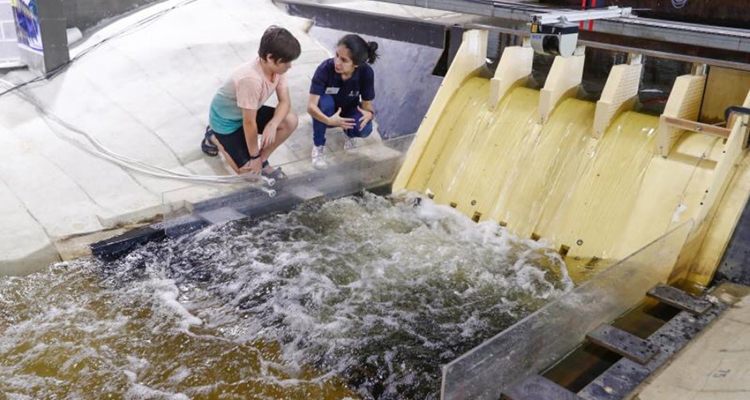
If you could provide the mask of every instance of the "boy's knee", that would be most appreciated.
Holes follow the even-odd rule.
[[[292,111],[290,111],[287,115],[283,121],[284,126],[287,130],[292,131],[293,131],[297,128],[299,120],[297,114]]]
[[[318,107],[322,112],[328,116],[334,115],[335,111],[335,102],[332,96],[328,95],[321,95],[318,103]]]

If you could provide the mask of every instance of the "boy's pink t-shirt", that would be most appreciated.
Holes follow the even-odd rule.
[[[286,76],[276,74],[270,79],[265,76],[260,64],[261,59],[257,58],[253,61],[247,62],[234,70],[230,77],[218,91],[212,101],[209,116],[209,123],[214,132],[222,134],[230,134],[242,126],[242,109],[253,110],[259,110],[268,99],[275,91],[287,89]]]
[[[260,108],[277,89],[287,89],[286,77],[283,75],[274,74],[271,80],[267,78],[262,69],[260,63],[260,58],[244,64],[237,68],[232,74],[230,80],[233,82],[236,95],[237,106],[243,109],[256,110]]]

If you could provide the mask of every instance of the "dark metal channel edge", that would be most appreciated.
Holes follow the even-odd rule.
[[[416,19],[392,16],[362,11],[354,11],[343,8],[292,0],[277,0],[275,2],[286,5],[288,14],[313,20],[316,26],[352,32],[437,48],[443,48],[447,26],[443,24]]]
[[[157,241],[169,237],[179,237],[207,227],[212,224],[202,214],[212,210],[228,207],[248,218],[258,217],[274,213],[286,212],[305,201],[313,200],[313,198],[304,199],[296,195],[294,190],[284,190],[285,187],[294,188],[301,188],[312,186],[322,194],[318,197],[335,198],[344,197],[359,192],[364,188],[379,194],[391,193],[389,177],[377,175],[369,180],[353,181],[343,185],[339,182],[329,182],[319,179],[325,176],[325,171],[317,171],[293,177],[286,181],[278,182],[276,186],[277,196],[273,198],[258,190],[250,188],[213,199],[206,200],[195,204],[192,213],[169,221],[160,222],[132,230],[116,237],[90,244],[93,256],[105,261],[113,261],[126,255],[137,247],[152,241]],[[343,164],[361,165],[361,160]]]
[[[682,311],[651,335],[647,341],[657,347],[660,351],[648,364],[642,365],[627,358],[623,358],[598,377],[577,394],[585,400],[620,400],[629,395],[652,374],[661,367],[674,355],[683,348],[722,313],[728,306],[720,302],[700,316],[696,316],[686,311]]]

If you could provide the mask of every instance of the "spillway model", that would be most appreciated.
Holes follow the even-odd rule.
[[[717,68],[695,65],[691,74],[677,77],[662,116],[633,112],[643,66],[641,55],[631,54],[627,63],[613,66],[599,102],[590,102],[574,98],[581,81],[586,56],[556,57],[542,90],[523,87],[532,70],[533,50],[528,46],[505,47],[493,79],[480,78],[479,73],[486,63],[487,31],[475,30],[465,32],[462,44],[418,132],[392,188],[418,191],[444,204],[449,204],[476,221],[494,221],[522,236],[546,239],[560,249],[576,282],[582,282],[605,266],[623,259],[683,223],[693,224],[686,241],[682,244],[669,280],[705,285],[710,282],[750,193],[747,114],[731,113],[724,126],[696,122],[713,110],[716,120],[722,119],[725,105],[750,106],[750,80],[747,73]],[[744,85],[741,96],[727,96],[722,87]],[[740,79],[730,78],[740,72]]]

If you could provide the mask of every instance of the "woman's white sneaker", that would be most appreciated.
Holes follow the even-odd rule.
[[[359,142],[357,138],[347,137],[345,139],[344,146],[344,150],[352,150],[358,147],[359,146]]]
[[[313,146],[312,151],[312,164],[314,168],[319,170],[326,169],[328,165],[325,152],[325,146]]]

